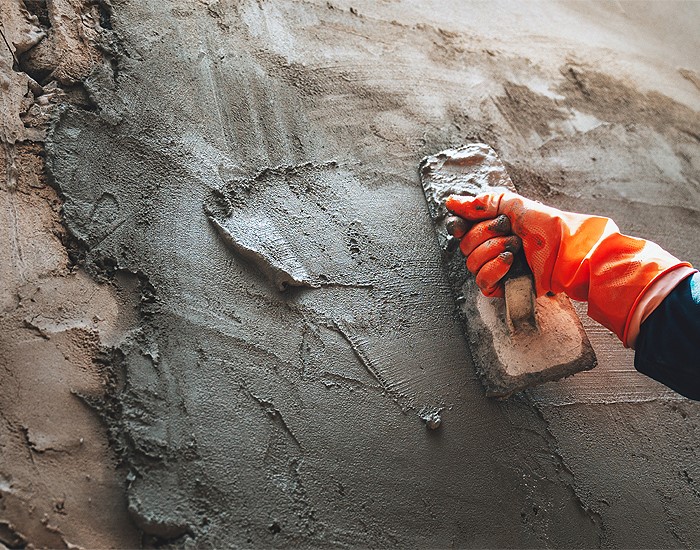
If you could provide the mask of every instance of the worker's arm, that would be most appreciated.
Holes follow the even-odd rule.
[[[613,221],[607,218],[561,211],[508,192],[469,197],[453,196],[446,201],[447,208],[473,225],[466,234],[458,235],[461,250],[467,258],[467,268],[476,275],[476,282],[486,296],[503,296],[502,279],[513,260],[513,255],[521,246],[534,276],[537,295],[565,292],[572,299],[588,302],[588,315],[614,332],[626,346],[636,347],[635,364],[637,369],[689,397],[700,400],[700,281],[689,263],[681,261],[652,242],[621,234]],[[509,223],[499,223],[500,216],[507,216]]]
[[[695,273],[678,284],[641,324],[635,347],[635,366],[638,371],[663,383],[677,392],[692,399],[700,400],[700,273]]]

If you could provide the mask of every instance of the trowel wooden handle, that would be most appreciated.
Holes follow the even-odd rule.
[[[537,324],[535,310],[535,299],[534,278],[525,258],[524,252],[520,250],[515,256],[513,264],[503,279],[505,291],[506,320],[512,334],[522,332],[529,332],[537,330]]]

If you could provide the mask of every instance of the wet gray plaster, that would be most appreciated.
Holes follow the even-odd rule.
[[[208,217],[226,242],[239,254],[254,264],[281,290],[294,286],[317,288],[329,286],[371,288],[378,272],[390,267],[382,264],[380,258],[399,260],[391,250],[383,250],[381,242],[373,243],[366,223],[377,225],[385,224],[384,199],[379,193],[368,193],[349,168],[331,162],[324,165],[309,164],[266,169],[251,179],[234,180],[222,189],[215,189],[205,208]],[[376,234],[376,227],[369,230]]]
[[[119,269],[137,272],[150,289],[141,296],[139,329],[124,334],[111,357],[115,378],[111,406],[104,409],[115,443],[132,471],[126,484],[132,517],[145,532],[177,545],[250,546],[582,546],[698,545],[695,473],[687,468],[699,411],[692,403],[674,410],[674,396],[653,382],[634,379],[640,390],[633,395],[620,383],[633,375],[629,355],[619,356],[608,333],[591,337],[602,363],[594,371],[501,403],[484,398],[440,263],[440,254],[417,176],[417,163],[425,155],[474,138],[494,144],[508,164],[517,187],[557,205],[610,214],[681,254],[697,254],[674,229],[678,208],[692,235],[700,234],[697,213],[697,112],[676,99],[645,95],[631,84],[603,75],[613,64],[579,68],[578,88],[566,77],[576,37],[533,52],[528,37],[515,30],[509,40],[480,35],[474,23],[418,4],[337,6],[310,2],[136,2],[114,1],[113,25],[124,50],[115,71],[97,71],[89,83],[98,108],[92,112],[67,108],[56,123],[48,148],[52,175],[64,198],[65,224],[83,244],[85,267],[101,277]],[[442,408],[440,430],[428,430],[420,416],[425,407]],[[624,92],[634,101],[626,111],[601,99]],[[650,175],[645,146],[658,145],[657,171]],[[575,107],[603,122],[599,127],[580,126]],[[585,404],[601,388],[609,390],[611,405]],[[644,106],[655,106],[663,123],[640,117]],[[549,124],[522,126],[526,116],[552,119]],[[600,161],[574,153],[596,149]],[[678,492],[664,489],[667,477],[675,480]],[[590,47],[589,56],[600,61],[600,51]],[[511,82],[528,89],[518,96]],[[676,190],[660,197],[656,188]]]

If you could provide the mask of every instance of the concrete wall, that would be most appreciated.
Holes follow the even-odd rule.
[[[585,321],[600,361],[596,370],[498,402],[484,397],[447,282],[416,171],[421,157],[449,146],[479,139],[499,150],[520,192],[558,207],[612,216],[626,232],[653,239],[679,256],[697,263],[700,228],[700,86],[696,3],[652,3],[272,2],[119,0],[93,14],[80,2],[48,2],[47,17],[65,5],[95,34],[77,31],[78,43],[90,46],[89,74],[59,85],[70,97],[50,112],[55,122],[48,135],[3,138],[35,149],[42,162],[2,188],[8,241],[25,243],[5,259],[9,274],[3,313],[4,330],[2,387],[15,388],[3,404],[2,449],[14,449],[11,461],[3,458],[0,518],[5,544],[112,546],[170,544],[174,546],[691,547],[700,545],[698,441],[700,408],[634,371],[631,356],[608,331]],[[46,254],[25,252],[40,236],[51,241],[57,261],[37,271]],[[37,65],[28,54],[4,71],[17,79]],[[59,73],[34,73],[41,86],[27,104],[36,103]],[[97,500],[109,519],[79,529]],[[441,427],[429,431],[420,416],[426,410],[440,410]],[[102,493],[82,480],[88,467],[100,473]],[[57,36],[57,25],[43,25],[48,38]],[[214,221],[227,220],[232,231],[224,232]],[[31,201],[18,216],[18,200]]]

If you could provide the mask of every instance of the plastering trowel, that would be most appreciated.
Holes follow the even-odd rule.
[[[440,152],[422,160],[419,171],[425,195],[443,253],[443,261],[464,322],[473,360],[480,374],[488,396],[504,397],[531,386],[559,379],[594,367],[598,362],[581,323],[568,298],[562,295],[535,296],[533,279],[523,256],[517,258],[505,279],[505,298],[488,298],[482,295],[460,254],[451,253],[456,248],[449,224],[456,222],[444,206],[445,199],[451,194],[475,196],[481,193],[502,190],[516,191],[503,163],[492,148],[485,144],[476,143]]]

